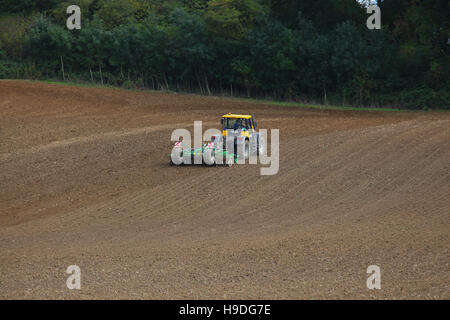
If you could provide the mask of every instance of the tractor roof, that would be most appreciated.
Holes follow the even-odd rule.
[[[247,115],[235,114],[227,113],[229,114],[223,115],[223,118],[230,118],[239,119],[243,118],[244,119],[249,119],[253,117],[251,115]]]

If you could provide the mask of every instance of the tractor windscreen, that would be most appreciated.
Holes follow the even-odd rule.
[[[242,119],[224,118],[223,127],[224,130],[230,129],[231,130],[237,130],[242,128]]]

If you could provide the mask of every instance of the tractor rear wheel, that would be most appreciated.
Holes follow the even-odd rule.
[[[248,159],[249,157],[249,140],[247,140],[245,141],[244,150],[244,159]]]

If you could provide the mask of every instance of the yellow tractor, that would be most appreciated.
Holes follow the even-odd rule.
[[[247,159],[249,157],[250,153],[254,155],[258,155],[264,152],[265,144],[264,138],[257,130],[257,122],[254,115],[233,114],[229,113],[222,116],[221,122],[222,126],[222,136],[214,137],[214,142],[223,148],[228,148],[228,150],[241,158]],[[233,151],[229,149],[233,147]]]

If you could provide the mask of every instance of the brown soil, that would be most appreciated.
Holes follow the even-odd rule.
[[[153,299],[292,298],[397,298],[449,299],[450,187],[450,114],[432,113],[329,111],[265,105],[212,97],[92,88],[70,87],[22,81],[0,81],[0,297],[9,299],[36,298],[149,298]],[[193,120],[204,120],[204,128],[219,127],[220,116],[227,112],[254,113],[261,128],[280,128],[280,170],[276,176],[261,176],[257,165],[241,165],[230,168],[193,166],[169,167],[168,156],[171,148],[170,135],[174,128],[192,128]],[[81,267],[81,290],[67,290],[65,268],[75,264]],[[366,286],[368,265],[378,265],[381,269],[381,290],[369,290]]]

